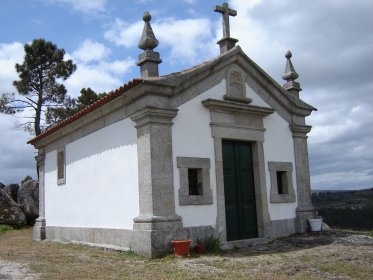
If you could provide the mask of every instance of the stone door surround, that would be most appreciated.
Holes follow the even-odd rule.
[[[268,206],[265,175],[265,168],[263,144],[264,140],[264,131],[263,118],[273,113],[274,109],[262,107],[231,101],[226,101],[211,99],[207,99],[201,102],[210,111],[211,121],[210,126],[214,140],[216,175],[217,201],[217,233],[223,242],[227,242],[224,187],[222,148],[222,140],[227,139],[231,140],[252,142],[255,192],[258,232],[259,237],[269,237],[271,233],[271,224]]]

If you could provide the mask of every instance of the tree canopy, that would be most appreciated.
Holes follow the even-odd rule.
[[[47,108],[46,117],[46,124],[51,125],[64,119],[76,113],[99,99],[107,93],[100,93],[98,94],[90,88],[84,88],[80,91],[80,95],[77,99],[67,96],[64,103],[62,107],[51,107]]]
[[[62,83],[76,70],[76,66],[72,60],[64,60],[65,53],[64,49],[59,49],[54,43],[40,39],[34,39],[31,44],[25,44],[24,48],[25,52],[24,60],[23,64],[16,64],[15,67],[20,79],[13,82],[19,94],[11,93],[3,93],[0,97],[0,112],[8,114],[15,114],[28,109],[33,111],[33,121],[29,122],[27,121],[21,124],[26,130],[33,134],[38,135],[42,132],[45,127],[43,125],[44,118],[43,117],[49,108],[56,108],[68,102],[68,98],[66,94],[66,89]]]

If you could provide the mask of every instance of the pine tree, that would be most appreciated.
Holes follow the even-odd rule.
[[[16,64],[15,67],[20,79],[13,82],[19,94],[11,93],[5,93],[0,96],[0,112],[7,114],[14,114],[19,113],[25,110],[32,110],[33,114],[31,122],[26,122],[21,124],[26,130],[35,135],[39,135],[44,129],[43,125],[44,115],[46,108],[57,108],[66,102],[66,90],[64,86],[61,82],[67,79],[76,69],[76,65],[70,60],[64,60],[65,53],[64,49],[60,49],[54,44],[43,39],[34,39],[31,44],[25,44],[24,48],[25,52],[24,60],[23,64]]]

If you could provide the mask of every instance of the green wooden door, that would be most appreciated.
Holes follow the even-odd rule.
[[[224,189],[225,195],[225,209],[226,217],[227,239],[228,241],[252,238],[258,237],[254,182],[252,152],[252,145],[248,142],[243,142],[223,140],[222,144],[223,158]]]

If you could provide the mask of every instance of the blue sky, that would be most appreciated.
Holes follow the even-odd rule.
[[[373,87],[373,34],[370,29],[373,24],[373,2],[369,0],[313,0],[230,0],[228,4],[238,11],[237,17],[231,18],[231,36],[240,40],[239,44],[248,56],[280,83],[285,83],[281,79],[285,65],[284,53],[290,48],[293,53],[293,62],[302,87],[301,98],[319,109],[306,120],[313,128],[309,138],[309,149],[312,189],[355,189],[373,187]],[[77,96],[81,88],[90,87],[97,92],[113,90],[135,77],[139,77],[139,70],[136,65],[137,57],[142,51],[136,47],[143,28],[142,14],[147,10],[151,13],[153,30],[160,43],[156,50],[161,54],[160,74],[166,74],[187,68],[218,55],[219,50],[216,41],[222,37],[221,16],[213,11],[213,5],[222,5],[221,1],[183,0],[137,0],[131,1],[109,0],[0,0],[0,92],[14,92],[12,81],[18,79],[13,64],[23,62],[23,45],[37,38],[43,38],[66,50],[66,57],[73,59],[79,69],[64,83],[70,95]],[[18,119],[0,114],[0,155],[0,181],[5,183],[18,182],[27,174],[35,175],[34,149],[25,143],[31,135],[13,128]]]

